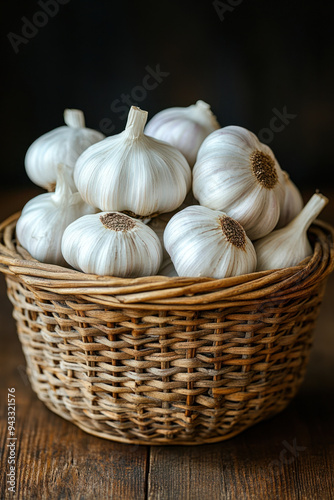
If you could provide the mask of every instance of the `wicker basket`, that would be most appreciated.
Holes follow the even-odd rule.
[[[100,277],[38,262],[15,243],[16,214],[0,225],[0,269],[6,276],[9,298],[13,304],[18,333],[27,362],[27,370],[33,389],[49,409],[91,434],[116,441],[143,444],[203,444],[228,439],[254,424],[283,410],[296,393],[303,380],[312,342],[312,333],[324,291],[325,279],[334,267],[333,229],[324,223],[316,222],[309,231],[314,247],[314,255],[297,266],[276,271],[260,272],[227,279],[153,277],[132,279]]]

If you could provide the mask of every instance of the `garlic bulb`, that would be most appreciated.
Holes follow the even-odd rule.
[[[104,135],[97,131],[85,127],[84,115],[82,111],[74,109],[66,109],[64,113],[64,120],[67,126],[61,126],[43,135],[33,142],[26,153],[25,162],[25,166],[27,174],[32,181],[37,185],[52,191],[55,186],[57,174],[57,167],[59,163],[64,163],[73,169],[77,159],[83,151],[93,144],[103,139]],[[76,191],[72,177],[70,181],[72,189]]]
[[[299,214],[286,226],[280,229],[275,230],[265,237],[254,243],[258,259],[257,270],[261,271],[288,267],[296,265],[308,256],[312,255],[313,251],[307,237],[307,230],[328,202],[327,198],[321,194],[315,193]]]
[[[162,261],[162,249],[159,240],[154,231],[140,221],[118,212],[105,212],[84,216],[69,225],[64,234],[62,244],[62,252],[67,262],[75,268],[89,273],[122,277],[136,277],[153,275],[157,273]]]
[[[253,133],[241,127],[233,126],[228,126],[214,132],[205,139],[199,151],[197,159],[193,172],[193,194],[200,204],[215,210],[222,210],[241,224],[251,239],[257,239],[264,236],[274,229],[279,219],[281,201],[284,195],[283,180],[283,174],[272,151],[268,146],[261,143]]]
[[[224,213],[201,206],[190,206],[178,213],[168,222],[164,235],[164,243],[179,276],[196,277],[203,276],[207,277],[220,278],[255,272],[256,264],[256,254],[252,243],[239,223]]]
[[[302,197],[300,192],[296,186],[291,180],[287,172],[283,171],[284,181],[284,197],[281,203],[279,220],[276,228],[279,228],[283,227],[291,221],[302,209],[304,205]]]
[[[208,104],[199,99],[196,104],[185,108],[181,107],[170,108],[157,113],[148,123],[145,129],[145,134],[160,140],[168,142],[177,148],[185,157],[191,167],[194,165],[199,148],[205,138],[212,132],[220,127]]]
[[[157,274],[162,276],[171,277],[178,277],[178,275],[172,262],[170,258],[170,257],[163,261],[163,262]]]
[[[68,181],[71,177],[71,170],[64,165],[59,165],[57,171],[57,180],[55,192],[42,194],[32,199],[26,204],[18,221],[16,228],[17,237],[20,243],[33,257],[42,262],[52,264],[64,265],[65,263],[61,251],[61,240],[65,229],[72,222],[83,215],[97,211],[83,201],[78,192],[73,193]]]
[[[132,106],[129,113],[126,129],[120,134],[109,137],[87,149],[79,158],[76,164],[74,174],[75,183],[84,200],[91,205],[99,207],[103,211],[127,211],[131,215],[149,217],[155,214],[174,210],[182,203],[191,185],[191,170],[185,158],[177,149],[170,145],[144,135],[143,131],[147,118],[147,112]]]

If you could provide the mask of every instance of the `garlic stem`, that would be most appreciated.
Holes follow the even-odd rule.
[[[197,101],[195,106],[199,109],[206,110],[210,110],[210,105],[203,101],[203,100],[199,100]]]
[[[144,130],[145,125],[147,120],[148,114],[147,112],[135,106],[132,106],[129,112],[126,127],[126,129],[130,138],[135,139],[142,135]]]
[[[69,183],[70,178],[70,174],[69,170],[67,166],[63,164],[59,164],[57,167],[57,178],[55,191],[53,197],[53,201],[58,204],[62,204],[69,203],[69,199],[71,198],[72,194],[72,190]]]
[[[282,228],[276,230],[259,240],[254,244],[257,255],[257,270],[260,271],[290,267],[298,264],[308,257],[312,255],[313,250],[307,236],[307,230],[311,224],[317,217],[323,208],[327,204],[328,199],[320,193],[316,193],[311,198],[307,204],[299,214],[288,224]]]
[[[65,109],[64,114],[64,120],[66,125],[73,128],[84,128],[85,126],[85,120],[84,115],[82,111],[77,109]]]
[[[328,198],[323,195],[319,193],[315,193],[308,202],[302,210],[291,222],[288,226],[295,228],[293,229],[301,233],[307,230],[312,223],[317,217],[321,212],[328,202]]]
[[[221,128],[214,114],[212,113],[210,105],[205,102],[201,100],[198,100],[195,105],[193,105],[188,108],[194,118],[196,122],[206,127],[211,126],[215,128]]]

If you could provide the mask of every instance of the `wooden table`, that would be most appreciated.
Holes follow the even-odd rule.
[[[327,291],[317,325],[314,346],[306,379],[298,395],[286,410],[277,416],[250,429],[228,441],[217,444],[194,447],[162,447],[134,446],[115,443],[91,436],[49,411],[37,398],[31,389],[25,371],[25,362],[17,336],[14,321],[11,316],[12,309],[6,295],[4,278],[0,279],[1,371],[1,397],[2,405],[1,448],[3,452],[1,498],[40,499],[154,499],[201,499],[246,499],[329,500],[334,498],[334,303],[334,272],[328,282]],[[6,445],[7,433],[7,388],[16,388],[16,425],[17,447],[16,492],[14,496],[6,492],[6,481],[8,449]],[[20,209],[27,200],[41,191],[32,188],[1,193],[0,212],[1,219]],[[326,193],[332,200],[321,217],[334,225],[334,192]]]

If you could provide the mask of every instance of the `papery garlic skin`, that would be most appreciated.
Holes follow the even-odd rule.
[[[101,133],[93,129],[85,128],[85,121],[82,111],[74,109],[66,109],[64,113],[64,119],[67,126],[61,126],[43,135],[33,142],[26,153],[25,162],[25,166],[28,177],[37,185],[51,191],[55,188],[57,173],[57,167],[59,163],[65,164],[73,170],[77,159],[81,154],[85,150],[90,146],[102,140],[105,136]],[[69,182],[73,191],[77,191],[71,174]]]
[[[149,136],[169,143],[176,147],[185,157],[191,167],[195,164],[197,153],[204,139],[212,132],[220,127],[208,104],[199,99],[196,104],[188,107],[177,107],[166,109],[156,114],[147,124],[145,130],[145,134]]]
[[[63,233],[68,225],[75,220],[83,215],[92,213],[97,210],[88,205],[83,201],[78,192],[73,193],[69,185],[69,179],[71,175],[70,169],[63,165],[59,165],[58,169],[56,189],[55,192],[42,194],[30,200],[24,207],[16,227],[16,234],[20,244],[36,259],[42,262],[50,264],[67,265],[61,253],[61,242]]]
[[[294,217],[298,215],[302,209],[304,205],[303,199],[299,190],[295,184],[291,180],[287,172],[283,171],[284,181],[284,196],[281,202],[280,211],[280,215],[278,223],[276,229],[283,227],[291,221]]]
[[[241,127],[235,126],[228,126],[214,132],[205,139],[199,151],[196,163],[193,170],[193,194],[200,204],[209,208],[226,212],[229,216],[237,220],[242,225],[250,239],[254,240],[264,236],[274,229],[279,219],[281,201],[284,195],[283,180],[283,173],[271,149],[266,145],[261,143],[253,133]]]
[[[147,112],[133,106],[130,110],[125,131],[120,134],[109,137],[87,149],[78,159],[75,167],[74,176],[75,182],[82,197],[87,203],[98,207],[103,211],[127,211],[138,216],[147,217],[160,213],[173,211],[182,203],[191,187],[191,170],[184,156],[173,146],[144,135],[143,131],[147,118]]]
[[[275,230],[270,234],[254,243],[258,261],[257,270],[260,271],[284,268],[296,265],[306,258],[312,255],[313,251],[307,236],[307,230],[328,202],[328,198],[316,192],[302,210],[289,224],[282,228]]]
[[[256,270],[256,254],[252,243],[239,223],[224,213],[201,206],[191,206],[177,213],[168,223],[164,233],[164,243],[179,276],[194,277],[206,277],[221,278],[250,273]]]
[[[62,252],[67,262],[76,269],[89,273],[101,275],[108,275],[126,278],[156,275],[162,261],[162,250],[160,242],[156,234],[145,224],[124,214],[116,212],[104,212],[85,216],[70,224],[64,233],[62,244]]]

